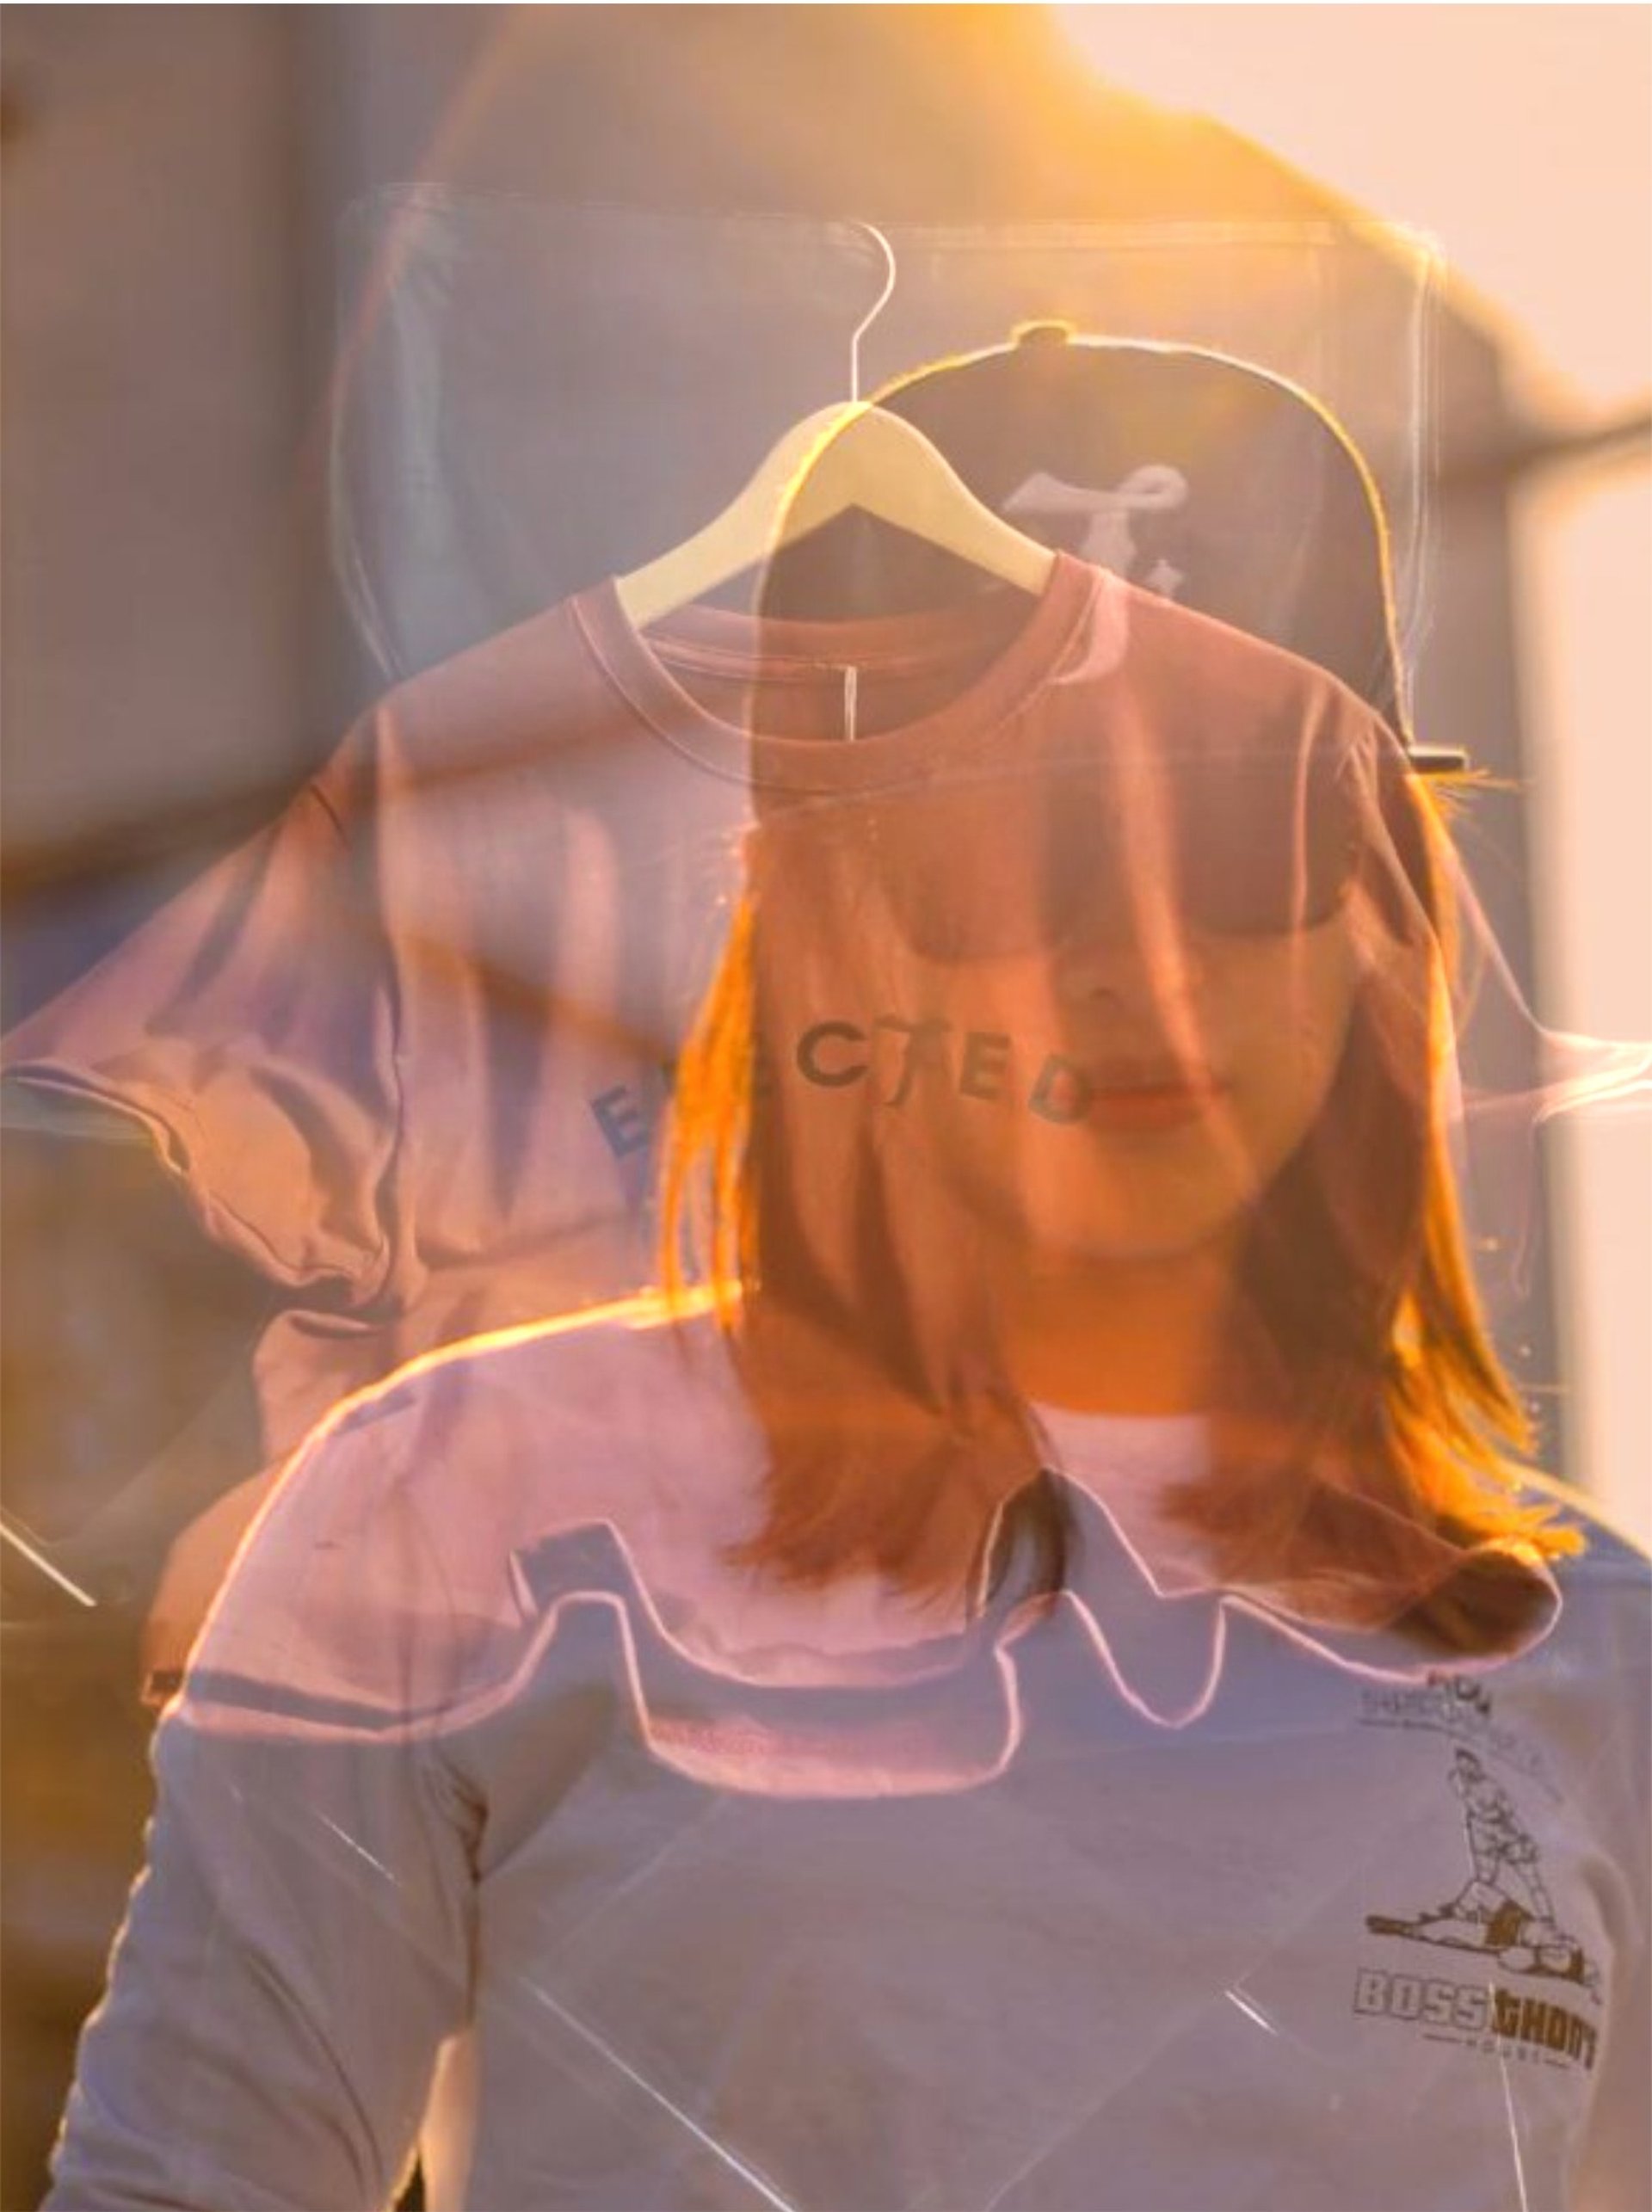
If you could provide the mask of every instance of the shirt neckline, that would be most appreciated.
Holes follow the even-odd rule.
[[[847,621],[765,617],[695,605],[675,611],[643,633],[631,621],[612,576],[576,595],[570,605],[587,644],[632,707],[657,735],[711,771],[742,782],[807,793],[871,789],[909,779],[929,765],[988,739],[1064,667],[1087,622],[1093,631],[1085,673],[1094,674],[1120,656],[1125,628],[1120,586],[1107,572],[1058,549],[1045,586],[1002,648],[958,696],[929,714],[856,740],[785,737],[741,728],[705,708],[671,673],[669,656],[731,675],[776,679],[817,671],[823,662],[892,672],[942,661],[977,633],[982,604]],[[1000,606],[1014,588],[1007,586],[988,603]]]
[[[1159,1415],[1126,1415],[1075,1409],[1037,1402],[1029,1406],[1058,1470],[1087,1485],[1116,1476],[1137,1490],[1156,1488],[1205,1474],[1209,1465],[1209,1419],[1200,1412]]]
[[[1097,1507],[1149,1569],[1160,1593],[1216,1588],[1217,1577],[1199,1533],[1167,1514],[1165,1501],[1168,1492],[1207,1476],[1211,1469],[1210,1422],[1206,1414],[1128,1415],[1076,1410],[1034,1402],[1028,1406],[1039,1435],[1045,1465]]]

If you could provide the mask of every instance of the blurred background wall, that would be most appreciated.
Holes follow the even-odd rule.
[[[1432,234],[1452,275],[1439,314],[1427,619],[1415,643],[1417,718],[1426,734],[1515,768],[1522,788],[1496,816],[1512,943],[1545,1020],[1612,1035],[1652,1031],[1652,672],[1645,610],[1652,556],[1646,415],[1652,348],[1652,13],[1639,8],[21,8],[7,10],[0,72],[4,198],[3,884],[8,1020],[43,1001],[297,786],[379,682],[336,589],[328,559],[326,406],[340,339],[341,219],[365,192],[412,179],[540,199],[910,224],[1106,219],[1291,221],[1365,212]],[[237,1368],[266,1294],[206,1251],[142,1158],[45,1140],[7,1198],[7,1497],[65,1519],[205,1419],[203,1453],[234,1453],[247,1416]],[[94,1636],[34,1613],[9,1587],[5,1789],[8,2114],[0,2204],[33,2203],[73,2048],[140,1846],[145,1722],[133,1698],[129,1613]],[[1652,1539],[1652,1425],[1643,1341],[1652,1303],[1652,1165],[1646,1128],[1623,1120],[1549,1143],[1550,1260],[1520,1361],[1566,1473]],[[133,1557],[133,1602],[153,1562]]]

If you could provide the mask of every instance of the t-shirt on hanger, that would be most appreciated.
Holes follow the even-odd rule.
[[[285,1294],[253,1355],[265,1466],[278,1463],[335,1403],[435,1346],[626,1296],[655,1279],[650,1178],[673,1062],[713,968],[740,878],[740,839],[755,786],[828,802],[974,761],[1058,698],[1071,714],[1076,682],[1094,682],[1099,739],[1113,701],[1152,721],[1198,684],[1305,727],[1328,707],[1369,720],[1369,711],[1320,669],[1061,552],[1036,601],[1005,588],[958,608],[842,623],[763,619],[697,605],[638,633],[609,579],[395,688],[359,723],[273,824],[227,856],[5,1042],[7,1077],[135,1116],[204,1227]],[[251,1508],[250,1496],[220,1518],[182,1609],[191,1627]],[[843,663],[860,669],[860,738],[840,737]]]

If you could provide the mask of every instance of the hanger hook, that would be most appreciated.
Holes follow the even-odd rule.
[[[849,400],[859,403],[860,396],[860,351],[862,340],[887,303],[894,290],[897,275],[896,256],[890,240],[878,226],[860,219],[849,219],[855,228],[869,235],[877,243],[885,257],[885,273],[883,288],[866,316],[853,332],[850,342],[849,370]]]

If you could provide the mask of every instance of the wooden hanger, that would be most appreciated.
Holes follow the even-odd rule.
[[[904,529],[1031,594],[1042,593],[1055,562],[1051,550],[1021,533],[978,501],[935,447],[915,427],[860,400],[860,347],[894,291],[897,274],[894,250],[885,232],[870,222],[856,223],[883,256],[884,278],[880,292],[849,338],[848,399],[806,416],[780,439],[732,503],[680,546],[615,582],[619,599],[632,623],[639,628],[708,593],[852,508]]]
[[[632,623],[639,628],[700,597],[852,508],[892,524],[1031,594],[1042,593],[1057,558],[1050,548],[1017,530],[976,498],[933,444],[912,426],[867,403],[848,402],[823,410],[797,424],[776,444],[733,502],[683,544],[617,581],[618,595]]]

